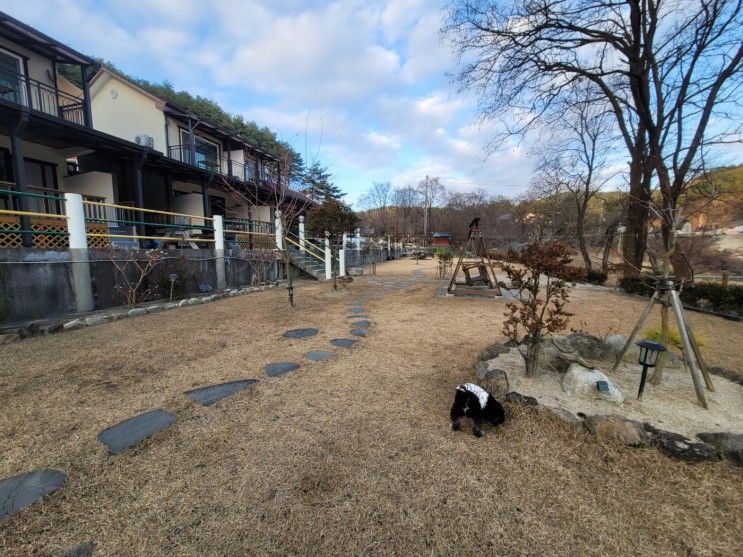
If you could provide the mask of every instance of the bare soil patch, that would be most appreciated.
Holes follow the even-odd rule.
[[[503,300],[435,298],[435,263],[400,260],[377,266],[377,274],[405,278],[423,270],[423,282],[364,302],[374,326],[351,350],[335,349],[327,341],[348,335],[347,294],[329,295],[330,284],[303,283],[296,290],[297,309],[289,309],[282,289],[112,323],[0,347],[0,398],[2,402],[0,478],[39,468],[56,468],[69,474],[69,482],[55,494],[0,523],[0,553],[56,555],[92,539],[100,555],[471,554],[641,555],[676,554],[735,555],[743,544],[743,472],[724,463],[689,465],[669,460],[653,449],[639,450],[599,443],[547,414],[508,404],[509,420],[500,430],[487,429],[485,438],[450,431],[447,412],[457,383],[472,379],[471,367],[480,349],[499,339]],[[587,290],[576,294],[574,326],[599,334],[629,331],[644,301]],[[177,422],[141,445],[112,458],[95,439],[98,431],[152,408],[163,408],[178,415]],[[720,347],[709,355],[710,363],[734,369],[739,359],[740,325],[696,314],[689,318]],[[182,392],[199,386],[256,377],[261,382],[205,408],[191,401]],[[302,361],[301,369],[278,378],[266,378],[261,367],[275,361]],[[284,330],[316,326],[321,332],[310,339],[283,339]],[[316,364],[302,358],[305,351],[334,349],[336,356]],[[366,292],[383,292],[360,278],[346,288],[353,298]]]

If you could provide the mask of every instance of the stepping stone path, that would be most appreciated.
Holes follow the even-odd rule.
[[[352,329],[350,333],[351,335],[356,336],[362,337],[366,337],[368,333],[368,329]]]
[[[244,389],[253,384],[259,381],[255,379],[242,380],[213,385],[202,388],[190,390],[184,393],[191,399],[203,406],[208,406],[232,394]]]
[[[300,367],[300,364],[291,362],[280,362],[268,364],[264,366],[264,370],[267,375],[271,377],[276,377],[297,369]]]
[[[359,320],[361,321],[356,321],[351,324],[353,326],[357,328],[369,328],[371,325],[371,321],[367,320]]]
[[[0,481],[0,520],[56,490],[66,482],[67,476],[61,472],[50,469],[42,469],[28,473],[17,475],[4,480]]]
[[[366,312],[365,308],[357,306],[353,306],[349,308],[349,312],[352,313],[357,314],[364,313]]]
[[[318,350],[316,351],[310,351],[305,354],[305,358],[314,361],[322,361],[327,359],[334,355],[334,352]]]
[[[330,342],[332,345],[343,348],[352,348],[356,341],[352,339],[339,338],[337,339],[331,339]]]
[[[124,421],[103,431],[98,435],[97,439],[106,446],[110,454],[118,454],[127,448],[135,445],[154,434],[166,428],[176,420],[176,416],[162,409],[157,409],[139,415]]]
[[[367,319],[369,318],[368,315],[351,315],[347,316],[347,319]]]
[[[315,328],[302,328],[286,331],[283,335],[284,337],[290,339],[298,339],[311,337],[317,335],[319,332],[319,330]]]

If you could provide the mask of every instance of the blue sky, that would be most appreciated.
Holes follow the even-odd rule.
[[[227,110],[272,128],[310,161],[317,158],[330,169],[335,183],[348,193],[347,201],[353,202],[376,181],[391,181],[394,187],[415,184],[426,175],[438,176],[450,190],[466,190],[481,187],[493,194],[512,196],[525,192],[529,184],[533,164],[528,155],[528,143],[508,145],[485,159],[483,148],[494,130],[475,124],[476,100],[458,93],[445,74],[454,67],[451,52],[438,36],[443,14],[441,2],[428,0],[345,1],[327,2],[288,0],[217,0],[210,2],[183,0],[0,0],[0,9],[83,52],[108,59],[128,73],[154,81],[168,80],[177,88],[214,99]],[[740,160],[742,153],[738,147],[732,161]]]
[[[505,149],[485,161],[482,148],[490,133],[474,124],[475,100],[457,94],[445,73],[452,68],[452,53],[437,37],[442,15],[440,3],[423,0],[393,0],[382,2],[237,1],[194,2],[187,0],[23,0],[0,0],[0,9],[80,51],[108,59],[128,73],[154,81],[170,80],[175,87],[213,98],[229,111],[270,127],[310,160],[316,157],[330,168],[334,179],[353,203],[375,181],[391,181],[395,187],[417,182],[427,174],[439,176],[450,189],[461,190],[483,187],[492,193],[514,195],[527,187],[532,167],[523,149]]]

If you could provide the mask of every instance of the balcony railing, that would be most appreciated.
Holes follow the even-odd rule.
[[[230,167],[232,177],[247,183],[251,183],[255,181],[256,172],[254,164],[250,162],[246,164],[233,160],[229,160],[227,156],[221,155],[216,157],[207,155],[197,151],[192,153],[189,145],[185,144],[174,145],[169,147],[168,152],[169,157],[184,163],[192,165],[208,171],[220,174],[224,176],[230,176]]]
[[[5,69],[0,69],[0,98],[47,114],[55,116],[76,124],[85,125],[85,119],[84,102],[82,98],[67,94],[39,81]]]

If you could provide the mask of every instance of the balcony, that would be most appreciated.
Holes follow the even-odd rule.
[[[253,164],[244,164],[237,161],[231,161],[224,155],[220,155],[216,156],[212,153],[203,153],[197,148],[193,154],[189,145],[185,144],[174,145],[169,147],[168,152],[169,157],[184,163],[212,172],[228,177],[230,176],[246,183],[251,183],[255,181],[255,168]]]
[[[53,87],[31,78],[5,69],[0,69],[0,99],[60,118],[68,122],[80,125],[85,125],[85,117],[84,102],[82,98],[70,95],[57,90]]]

